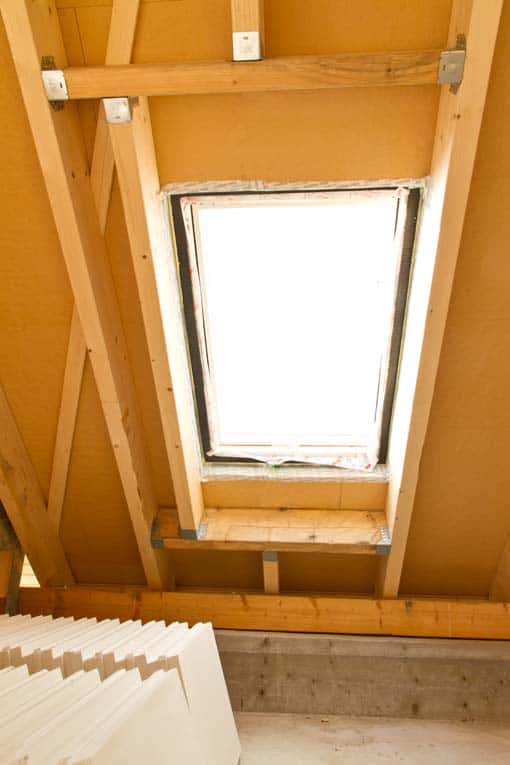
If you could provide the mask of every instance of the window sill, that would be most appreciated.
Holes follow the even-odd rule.
[[[389,478],[389,468],[385,465],[378,465],[372,471],[355,470],[304,465],[300,466],[285,465],[274,467],[263,463],[257,464],[232,464],[202,463],[201,482],[208,482],[232,480],[265,480],[287,482],[334,482],[387,483]]]

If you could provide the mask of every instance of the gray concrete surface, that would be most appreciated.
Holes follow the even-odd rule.
[[[236,713],[243,751],[240,765],[328,765],[338,763],[344,765],[389,765],[395,763],[406,763],[414,765],[508,765],[510,761],[510,726],[490,724],[428,721],[330,717],[303,715]]]
[[[510,642],[392,638],[225,631],[217,631],[217,640],[234,709],[243,712],[339,715],[364,717],[369,716],[439,720],[510,722]]]

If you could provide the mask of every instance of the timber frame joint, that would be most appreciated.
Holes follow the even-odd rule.
[[[56,69],[54,57],[50,55],[44,55],[41,60],[41,76],[48,100],[53,110],[58,111],[64,108],[64,102],[69,99],[68,90],[64,72],[62,69]]]
[[[457,34],[456,48],[443,50],[440,57],[438,76],[438,84],[450,84],[450,91],[455,95],[458,91],[463,79],[466,56],[466,36],[463,34]]]

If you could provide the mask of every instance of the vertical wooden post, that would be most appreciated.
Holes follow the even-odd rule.
[[[278,553],[273,551],[264,551],[262,554],[263,568],[264,588],[265,594],[278,594],[280,590],[279,575],[279,564]]]

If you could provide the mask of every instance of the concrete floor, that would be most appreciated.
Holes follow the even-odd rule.
[[[510,724],[446,722],[423,720],[401,720],[377,718],[352,718],[328,716],[281,714],[237,713],[236,717],[243,751],[241,765],[300,765],[304,763],[316,765],[340,764],[345,765],[385,765],[389,763],[405,763],[415,765],[510,765]]]

